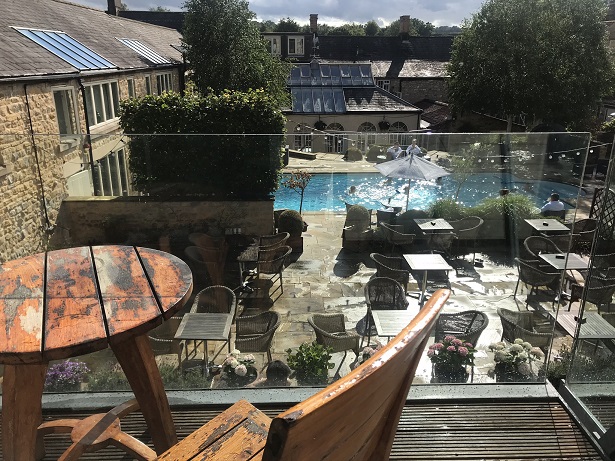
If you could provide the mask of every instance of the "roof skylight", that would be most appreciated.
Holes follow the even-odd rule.
[[[146,59],[154,64],[170,64],[171,62],[167,59],[143,44],[140,41],[132,39],[122,39],[118,38],[119,41]]]
[[[79,70],[95,70],[116,68],[116,66],[65,33],[58,31],[49,31],[14,27],[15,30],[57,56]]]

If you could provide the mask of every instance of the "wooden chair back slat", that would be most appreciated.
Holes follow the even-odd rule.
[[[388,459],[403,406],[406,401],[409,388],[427,341],[442,308],[450,293],[448,290],[438,290],[410,324],[398,335],[364,364],[313,396],[284,412],[274,419],[271,425],[262,461],[289,460],[298,461],[331,460],[345,460],[364,461],[380,459]]]

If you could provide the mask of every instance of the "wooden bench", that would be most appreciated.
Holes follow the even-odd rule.
[[[449,290],[438,290],[409,325],[374,356],[347,375],[306,400],[285,411],[272,420],[246,401],[240,401],[190,435],[156,459],[168,461],[209,460],[291,460],[295,461],[340,460],[384,460],[388,459],[403,406],[406,402],[410,385],[430,334],[434,327],[440,311],[450,294]]]

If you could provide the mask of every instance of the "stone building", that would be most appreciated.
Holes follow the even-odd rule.
[[[118,121],[119,103],[122,99],[173,90],[180,91],[183,86],[183,66],[181,53],[177,49],[181,38],[178,31],[108,15],[104,11],[57,0],[24,0],[4,2],[0,19],[0,192],[2,199],[2,219],[0,229],[0,262],[44,250],[50,235],[61,230],[55,227],[62,202],[68,195],[131,195],[128,177],[128,152],[121,136]]]

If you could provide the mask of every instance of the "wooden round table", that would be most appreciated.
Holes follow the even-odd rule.
[[[192,291],[192,274],[187,265],[176,256],[153,249],[127,246],[94,246],[72,248],[37,254],[1,264],[0,270],[0,363],[4,364],[2,403],[2,432],[3,452],[5,461],[33,460],[41,456],[41,446],[37,447],[37,429],[42,419],[41,400],[48,362],[94,352],[110,346],[123,369],[146,420],[156,451],[160,454],[178,441],[168,401],[147,335],[149,331],[171,316],[185,304]]]

